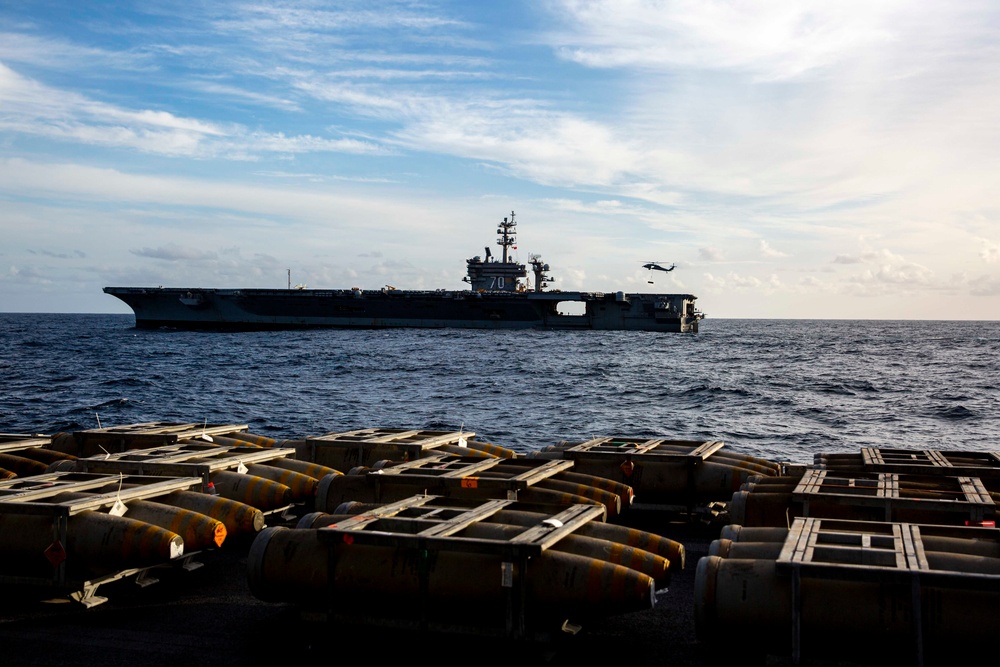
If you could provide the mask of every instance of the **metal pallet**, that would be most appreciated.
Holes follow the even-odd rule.
[[[412,461],[421,458],[430,452],[445,445],[463,446],[467,442],[475,438],[475,432],[469,431],[452,432],[444,431],[379,428],[369,428],[345,432],[328,434],[306,438],[305,445],[306,460],[326,465],[329,457],[324,455],[324,450],[338,457],[334,467],[344,467],[340,460],[346,459],[357,465],[369,465],[374,462],[373,457],[388,453],[393,455],[394,460]]]
[[[792,656],[797,665],[802,655],[802,580],[808,578],[847,581],[863,581],[909,586],[915,657],[918,664],[923,664],[923,631],[921,627],[923,588],[931,586],[1000,593],[1000,575],[960,572],[931,568],[926,556],[922,536],[932,536],[986,540],[1000,545],[1000,534],[994,529],[924,525],[905,523],[885,523],[808,518],[797,518],[793,523],[776,563],[776,573],[790,577],[792,601]]]
[[[995,515],[996,505],[982,481],[975,477],[923,477],[903,476],[903,481],[918,480],[928,480],[934,483],[936,498],[917,497],[909,496],[907,490],[900,487],[901,477],[898,473],[857,473],[850,476],[840,475],[828,470],[807,470],[792,493],[793,500],[802,504],[802,516],[809,517],[811,503],[819,503],[879,509],[883,511],[883,520],[892,521],[896,511],[903,509],[942,513],[963,517],[973,523],[982,522],[987,515]]]
[[[603,436],[576,444],[562,451],[562,456],[576,463],[578,471],[609,478],[634,486],[636,493],[636,501],[632,506],[633,510],[686,514],[689,518],[701,514],[710,520],[718,510],[699,501],[695,490],[697,469],[703,463],[710,460],[711,456],[726,446],[722,441],[701,441]],[[675,465],[679,468],[677,475],[683,479],[686,490],[677,495],[677,502],[651,502],[643,500],[643,491],[650,492],[642,486],[642,467],[657,465]],[[687,451],[666,448],[681,446]],[[722,494],[726,497],[718,500],[728,500],[728,494]]]
[[[521,459],[513,470],[520,471],[508,478],[481,477],[481,473],[492,470],[500,471],[511,467],[506,459],[467,458],[453,455],[433,455],[420,459],[401,463],[368,473],[367,477],[377,487],[385,482],[412,486],[415,490],[426,489],[433,494],[434,489],[456,488],[489,490],[506,493],[508,500],[517,500],[517,492],[559,473],[572,469],[573,461],[557,460],[552,461]]]
[[[134,424],[77,431],[72,434],[84,456],[97,455],[101,453],[109,453],[174,444],[180,441],[237,432],[247,431],[249,427],[245,424],[218,424],[162,422],[147,422]]]
[[[9,453],[24,449],[38,447],[46,447],[50,444],[51,440],[50,436],[37,434],[0,434],[0,452]]]
[[[571,453],[574,458],[583,456],[618,457],[622,456],[642,458],[653,458],[654,460],[703,461],[724,447],[724,443],[720,441],[699,441],[635,438],[611,436],[607,437],[598,437],[575,445],[563,451]],[[662,447],[665,445],[690,447],[690,451],[684,452],[671,451]]]
[[[604,509],[594,505],[575,505],[553,514],[540,524],[506,540],[459,537],[458,533],[504,509],[517,509],[522,506],[508,500],[469,501],[430,495],[420,495],[387,505],[318,530],[318,540],[331,545],[341,543],[412,549],[425,554],[438,551],[489,554],[500,556],[502,584],[506,592],[506,610],[504,636],[524,639],[527,635],[525,612],[528,561],[593,519],[599,521]],[[433,625],[424,617],[419,622],[419,628],[428,629]],[[471,628],[436,628],[466,632]],[[477,634],[489,634],[489,629],[478,627]]]
[[[1000,452],[955,452],[940,450],[914,450],[871,448],[861,448],[861,455],[865,467],[874,471],[894,472],[916,474],[943,474],[951,476],[970,475],[994,479],[1000,478]]]
[[[202,481],[201,491],[207,491],[211,473],[222,470],[237,470],[242,466],[285,458],[294,458],[295,450],[291,448],[262,448],[250,446],[231,446],[214,444],[204,441],[186,441],[174,444],[79,459],[75,462],[78,468],[92,473],[125,473],[135,475],[168,476],[199,476]]]
[[[90,608],[102,603],[107,599],[96,595],[98,586],[136,574],[138,584],[144,586],[155,583],[156,579],[147,574],[152,567],[127,569],[84,580],[74,580],[68,576],[65,558],[59,559],[59,553],[67,542],[68,517],[87,511],[106,511],[119,502],[126,503],[136,500],[153,499],[179,490],[199,490],[202,481],[196,477],[180,477],[174,478],[113,474],[99,474],[72,472],[56,472],[29,477],[0,481],[0,515],[37,515],[49,517],[52,523],[52,554],[53,572],[51,577],[37,577],[0,574],[0,584],[40,586],[68,591],[71,598]],[[54,497],[63,493],[86,492],[116,484],[120,485],[118,491],[95,494],[90,498],[57,502]],[[193,554],[186,554],[178,559],[184,569],[195,569],[201,565],[190,560]]]

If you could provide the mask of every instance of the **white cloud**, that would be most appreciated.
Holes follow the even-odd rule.
[[[979,240],[983,247],[980,252],[980,257],[987,263],[995,263],[1000,261],[1000,243],[989,240],[980,238]]]
[[[623,0],[613,3],[590,2],[586,0],[561,0],[549,4],[561,14],[572,32],[554,33],[551,37],[562,57],[593,67],[632,67],[660,69],[670,67],[744,70],[770,79],[787,78],[848,58],[853,51],[892,39],[887,18],[899,3],[871,3],[858,0],[833,4],[808,0],[790,1],[773,0],[766,3],[734,3],[721,0]]]
[[[159,216],[165,210],[210,208],[214,220],[245,233],[251,228],[264,227],[273,230],[273,219],[305,221],[312,225],[329,227],[332,210],[337,213],[338,224],[345,233],[355,228],[345,223],[356,220],[359,229],[372,229],[374,220],[392,226],[399,222],[398,231],[406,231],[411,224],[430,230],[439,229],[439,217],[432,214],[429,208],[413,211],[412,202],[369,197],[355,184],[347,184],[341,191],[324,187],[311,190],[274,184],[231,182],[169,176],[134,174],[123,171],[69,163],[60,164],[36,162],[17,158],[0,160],[0,181],[6,191],[56,200],[79,200],[114,204],[119,215],[142,218],[151,215],[145,207],[131,214],[126,207],[136,204],[153,207]],[[189,216],[185,214],[169,219],[168,230],[173,233]],[[202,236],[214,230],[201,224],[197,231]]]
[[[863,294],[876,295],[911,292],[925,288],[933,288],[934,271],[929,268],[908,260],[902,256],[886,249],[863,252],[860,259],[870,267],[845,278],[847,287]]]
[[[772,248],[766,240],[760,239],[759,246],[760,252],[764,257],[775,258],[788,257],[788,254]]]
[[[30,266],[17,266],[11,265],[7,273],[7,280],[14,282],[31,284],[36,285],[52,285],[54,281],[51,276],[46,271]]]
[[[210,261],[218,258],[217,253],[196,248],[180,246],[176,244],[167,244],[169,245],[152,248],[146,247],[139,249],[134,249],[129,251],[136,256],[167,260],[170,261],[195,261],[206,260]]]
[[[724,255],[718,248],[712,247],[702,247],[698,249],[699,258],[705,261],[716,262],[726,261]]]
[[[414,149],[494,162],[513,175],[535,182],[551,185],[617,186],[632,179],[635,166],[640,162],[640,152],[625,138],[606,125],[570,114],[544,110],[533,102],[513,100],[433,100],[411,97],[397,102],[406,106],[411,117],[406,126],[392,133],[399,145]]]
[[[734,272],[730,272],[724,276],[719,276],[709,273],[704,274],[705,280],[712,288],[719,289],[756,289],[761,288],[764,284],[761,280],[753,276],[741,275]]]
[[[383,30],[424,31],[459,27],[465,24],[459,21],[412,10],[406,2],[384,1],[359,3],[352,7],[347,3],[336,9],[317,8],[309,4],[272,6],[267,4],[243,5],[242,11],[229,18],[219,19],[214,22],[215,29],[232,32],[243,32],[271,36],[289,33],[298,36],[331,32],[360,32],[368,30]]]
[[[337,152],[359,154],[388,154],[392,152],[373,143],[354,139],[327,139],[306,135],[288,137],[281,133],[252,132],[239,125],[208,122],[156,110],[131,110],[93,100],[79,94],[48,87],[25,77],[0,63],[0,130],[90,145],[123,148],[171,156],[247,159],[267,153]]]
[[[1000,296],[1000,276],[981,276],[969,282],[970,289],[970,293],[975,296]]]
[[[37,66],[72,70],[94,67],[141,70],[149,65],[149,61],[141,54],[134,52],[118,52],[106,49],[78,44],[64,40],[10,30],[0,33],[0,62],[17,62]]]

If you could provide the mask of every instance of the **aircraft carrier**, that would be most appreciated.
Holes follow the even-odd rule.
[[[377,290],[351,289],[328,290],[291,287],[284,289],[236,289],[153,287],[105,287],[103,291],[124,301],[134,310],[137,328],[162,328],[240,330],[315,328],[404,328],[535,329],[568,330],[626,330],[695,333],[703,316],[695,307],[696,296],[686,294],[562,291],[545,289],[554,279],[548,275],[549,267],[536,254],[530,257],[531,282],[527,266],[512,259],[509,250],[516,245],[516,224],[513,213],[497,225],[497,244],[503,249],[500,260],[493,257],[488,246],[484,256],[467,259],[466,290],[403,290],[387,286]]]

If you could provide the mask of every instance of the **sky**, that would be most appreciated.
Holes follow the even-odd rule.
[[[482,2],[449,0],[91,2],[32,0],[0,3],[0,312],[132,312],[103,286],[284,287],[289,281],[318,288],[463,289],[466,259],[496,248],[496,223],[516,212],[519,261],[540,253],[560,290],[690,292],[710,318],[1000,319],[1000,2],[980,1],[815,0],[547,0]],[[677,264],[669,275],[641,269],[649,261]]]

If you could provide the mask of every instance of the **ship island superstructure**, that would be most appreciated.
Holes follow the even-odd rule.
[[[685,294],[561,291],[544,289],[555,280],[549,275],[550,267],[537,255],[530,255],[531,282],[528,278],[528,267],[514,259],[509,251],[516,246],[516,224],[513,212],[496,227],[502,256],[496,260],[487,246],[484,257],[476,256],[466,261],[468,290],[404,290],[387,286],[374,291],[357,288],[335,290],[295,288],[283,289],[238,288],[105,287],[103,291],[124,301],[135,313],[136,327],[145,329],[167,327],[186,329],[245,330],[312,328],[425,328],[678,331],[695,333],[703,316],[695,307],[696,296]]]

